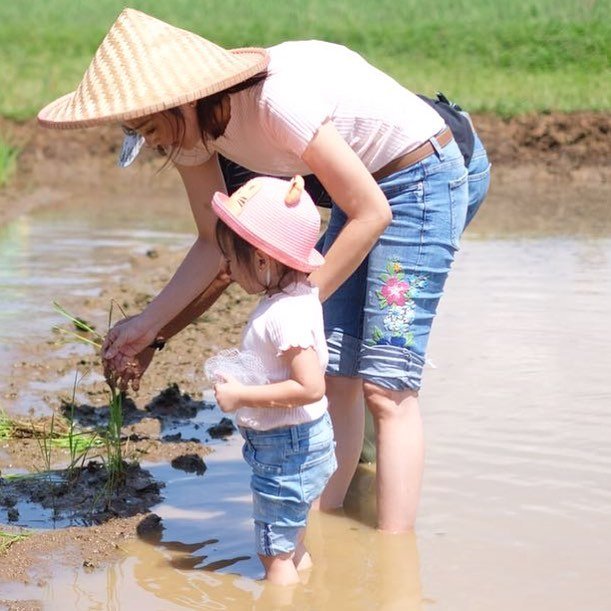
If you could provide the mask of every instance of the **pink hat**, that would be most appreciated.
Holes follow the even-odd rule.
[[[324,263],[324,258],[315,248],[320,228],[320,216],[312,199],[304,188],[304,182],[302,176],[296,176],[290,181],[268,177],[257,177],[247,182],[230,197],[220,192],[214,194],[212,205],[217,216],[246,241],[289,267],[305,272],[310,272]]]

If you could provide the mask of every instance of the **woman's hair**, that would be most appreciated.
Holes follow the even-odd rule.
[[[245,240],[220,219],[218,219],[216,225],[215,232],[216,240],[220,249],[222,254],[226,257],[233,252],[238,263],[254,275],[255,273],[255,267],[254,263],[256,247]],[[274,258],[280,272],[280,276],[278,280],[278,286],[290,274],[298,274],[302,273],[280,262]]]
[[[201,137],[205,147],[209,140],[213,140],[221,136],[224,132],[226,125],[215,111],[216,107],[220,104],[224,96],[230,94],[242,91],[258,84],[266,79],[269,71],[265,70],[246,80],[212,95],[201,98],[196,101],[196,110]],[[179,107],[174,107],[167,110],[175,117],[180,131],[179,144],[174,150],[172,155],[169,160],[180,151],[184,137],[186,129],[183,115]],[[166,153],[160,151],[161,155]]]
[[[267,69],[236,85],[206,97],[197,100],[196,109],[203,143],[206,144],[207,139],[215,139],[221,136],[224,132],[226,124],[222,122],[214,111],[217,105],[221,103],[222,98],[226,95],[239,92],[254,86],[262,82],[267,78],[268,74]]]

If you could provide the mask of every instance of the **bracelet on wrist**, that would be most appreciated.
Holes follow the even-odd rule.
[[[166,340],[161,337],[158,337],[154,339],[154,340],[150,345],[149,343],[149,347],[154,349],[157,350],[161,350],[165,347],[166,343]]]

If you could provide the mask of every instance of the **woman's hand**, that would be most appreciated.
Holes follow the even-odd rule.
[[[216,400],[221,410],[226,413],[234,411],[243,405],[239,396],[244,385],[235,378],[229,375],[224,375],[222,374],[218,376],[223,380],[213,386]]]
[[[137,370],[144,372],[153,355],[151,354],[143,368],[147,355],[137,359],[150,345],[156,336],[156,330],[146,326],[141,314],[123,319],[114,325],[105,338],[101,353],[104,363],[104,370],[111,372],[115,380],[125,379],[130,381],[135,377],[139,378],[142,374],[136,375]]]
[[[110,385],[117,388],[122,392],[127,391],[130,385],[133,391],[137,392],[140,387],[140,381],[151,362],[155,353],[155,348],[148,347],[130,360],[124,370],[119,373],[114,370],[110,361],[103,359],[104,374],[107,381]]]

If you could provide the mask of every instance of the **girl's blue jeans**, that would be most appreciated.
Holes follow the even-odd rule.
[[[257,553],[264,556],[273,556],[294,551],[299,540],[300,530],[306,526],[307,515],[313,501],[319,497],[329,479],[337,467],[333,431],[330,416],[326,413],[314,422],[262,431],[239,427],[244,440],[243,456],[252,469],[251,486],[253,497],[253,515],[255,523],[255,536]]]

